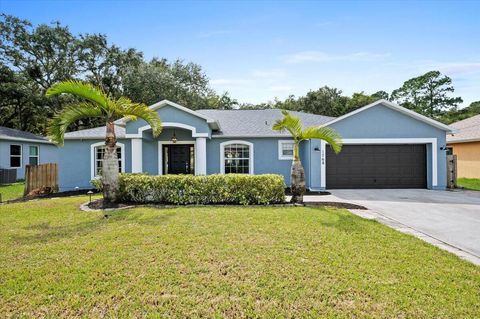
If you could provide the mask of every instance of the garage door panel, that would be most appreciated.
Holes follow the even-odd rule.
[[[329,148],[327,148],[326,175],[327,188],[426,188],[426,145],[344,145],[341,153],[337,155]]]

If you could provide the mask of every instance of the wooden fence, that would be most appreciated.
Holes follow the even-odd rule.
[[[40,195],[41,192],[54,192],[58,191],[58,168],[56,163],[46,163],[48,164],[32,165],[26,165],[25,178],[25,186],[24,195],[29,195],[33,190],[38,190]]]

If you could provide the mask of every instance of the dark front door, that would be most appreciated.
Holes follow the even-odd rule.
[[[189,144],[180,144],[178,145],[168,145],[164,146],[164,154],[166,155],[164,159],[164,171],[168,174],[193,174],[193,145]]]
[[[327,146],[326,174],[326,189],[345,188],[345,189],[358,188],[426,188],[426,145],[344,145],[341,152],[337,155]]]

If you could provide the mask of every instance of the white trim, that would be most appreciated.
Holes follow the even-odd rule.
[[[185,144],[189,144],[194,145],[194,155],[196,152],[196,141],[178,141],[174,143],[175,142],[169,141],[163,141],[159,140],[158,143],[158,151],[157,149],[158,155],[158,175],[164,175],[163,172],[163,145],[172,145]],[[194,174],[196,171],[196,163],[195,161]]]
[[[344,145],[353,144],[432,144],[432,152],[431,156],[432,160],[431,166],[432,170],[432,187],[438,186],[438,160],[437,156],[438,152],[438,143],[437,138],[360,138],[356,139],[343,139],[342,141]]]
[[[448,140],[447,138],[447,145],[461,143],[477,142],[480,141],[480,138],[478,137],[474,138],[467,138],[455,140]]]
[[[293,153],[291,156],[287,155],[283,155],[283,144],[291,144],[295,145],[295,141],[291,139],[292,140],[278,140],[278,159],[281,160],[293,160]]]
[[[209,137],[209,133],[197,133],[195,128],[196,127],[185,124],[176,122],[163,122],[161,127],[171,127],[180,128],[184,129],[189,130],[192,132],[192,137]],[[125,138],[142,138],[144,130],[145,131],[151,129],[151,125],[147,125],[140,127],[137,129],[137,133],[125,134]]]
[[[408,109],[387,100],[382,99],[365,106],[344,115],[336,118],[322,125],[323,126],[328,126],[332,124],[343,120],[349,117],[378,105],[383,105],[406,115],[433,126],[448,132],[454,132],[454,129],[444,124]]]
[[[207,169],[207,157],[206,142],[206,138],[204,137],[198,137],[196,138],[194,154],[195,156],[195,175],[206,175]]]
[[[321,154],[320,171],[321,175],[320,182],[320,186],[321,188],[325,188],[326,186],[326,143],[324,140],[320,140],[320,148]]]
[[[40,147],[37,145],[28,145],[28,164],[31,165],[30,162],[30,158],[33,157],[37,158],[37,165],[41,164],[40,163]],[[37,149],[37,155],[35,156],[31,156],[30,153],[30,147],[36,147]]]
[[[18,144],[10,143],[9,146],[9,158],[8,156],[9,163],[8,161],[9,168],[22,168],[23,166],[23,146],[22,144]],[[11,146],[20,146],[20,155],[13,155],[13,157],[18,157],[20,158],[20,162],[19,166],[11,166],[11,160],[12,156],[11,151]]]
[[[253,143],[247,141],[241,140],[231,140],[220,143],[220,172],[221,174],[225,174],[225,161],[224,150],[225,146],[233,144],[241,144],[248,145],[249,147],[249,174],[252,175],[254,174],[254,147]]]
[[[95,148],[99,146],[105,146],[105,142],[98,142],[90,145],[90,155],[91,161],[90,165],[91,173],[91,180],[98,178],[95,173],[95,159],[96,161],[95,154]],[[122,143],[116,142],[116,146],[121,148],[121,160],[122,164],[121,171],[123,174],[125,171],[125,164],[126,166],[125,159],[125,145]]]
[[[0,140],[3,140],[10,141],[8,140],[15,141],[29,142],[36,143],[49,144],[53,145],[53,143],[49,141],[45,140],[39,140],[24,138],[13,137],[7,136],[0,136]]]
[[[143,140],[140,138],[134,138],[132,139],[131,140],[131,153],[132,157],[131,161],[131,169],[132,173],[142,173],[143,171],[143,153],[142,146]]]

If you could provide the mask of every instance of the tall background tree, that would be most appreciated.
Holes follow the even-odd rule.
[[[416,111],[432,118],[438,118],[450,109],[455,108],[464,101],[459,97],[454,97],[448,96],[455,91],[450,77],[441,74],[439,71],[431,71],[419,76],[405,81],[402,87],[393,91],[391,95],[392,100],[405,107]]]
[[[54,83],[71,79],[80,79],[96,85],[112,97],[126,96],[136,101],[151,104],[166,98],[194,109],[207,108],[234,108],[238,103],[226,93],[218,94],[210,87],[209,80],[201,67],[197,64],[180,60],[170,62],[165,59],[154,58],[149,62],[145,61],[142,52],[132,48],[122,49],[108,42],[107,36],[102,34],[74,34],[59,22],[34,26],[28,21],[10,15],[0,14],[0,76],[2,80],[0,87],[0,125],[3,125],[42,134],[46,134],[47,120],[73,102],[79,102],[76,96],[60,96],[49,99],[45,99],[45,92]],[[70,129],[79,129],[103,125],[98,119],[87,118],[71,124]]]
[[[169,61],[161,58],[154,58],[146,62],[142,52],[132,48],[123,49],[109,42],[105,34],[73,34],[68,27],[56,22],[34,26],[28,21],[4,14],[0,14],[0,119],[1,125],[42,134],[46,133],[47,121],[67,105],[78,100],[75,96],[61,96],[50,99],[45,99],[45,91],[54,83],[70,79],[84,80],[97,86],[113,97],[125,96],[131,99],[149,105],[165,98],[194,109],[210,108],[221,109],[241,108],[246,109],[260,109],[277,108],[296,111],[301,111],[337,117],[380,99],[388,99],[428,116],[450,123],[475,112],[475,106],[464,110],[457,109],[462,101],[460,97],[452,97],[454,90],[451,79],[437,71],[432,71],[406,81],[402,86],[390,93],[383,91],[376,92],[371,95],[362,91],[347,95],[337,88],[324,86],[298,97],[291,95],[283,100],[276,99],[268,102],[256,104],[247,103],[239,104],[228,92],[218,93],[211,87],[209,79],[200,65],[182,60]],[[98,120],[88,118],[71,124],[70,129],[80,129],[103,125]]]

